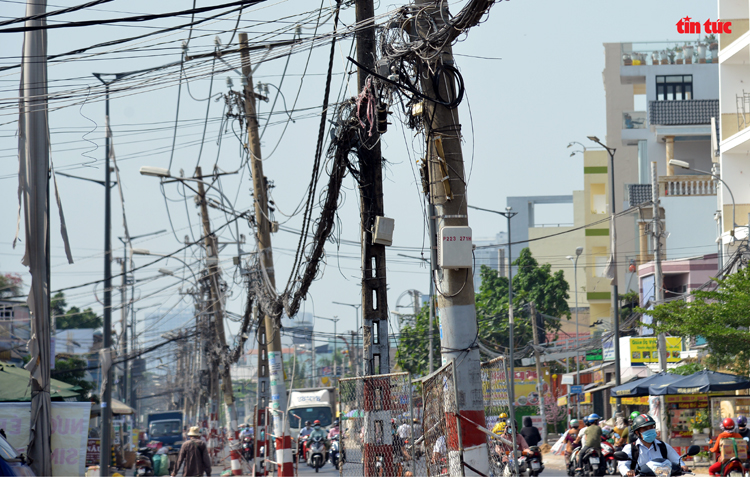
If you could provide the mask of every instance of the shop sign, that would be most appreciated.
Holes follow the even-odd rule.
[[[670,395],[665,397],[666,404],[673,409],[688,409],[705,408],[709,407],[708,396],[706,395]]]
[[[632,397],[620,398],[623,405],[630,405],[628,406],[637,405],[641,405],[645,406],[649,405],[649,396],[643,396],[641,397]],[[610,404],[616,404],[616,397],[610,397]]]
[[[630,343],[630,358],[631,363],[654,363],[658,362],[657,338],[631,338]],[[668,362],[680,362],[680,357],[682,345],[682,337],[666,337],[667,351],[667,358]]]
[[[603,360],[603,349],[599,348],[601,349],[595,349],[587,351],[585,356],[585,360],[588,361],[599,361]]]

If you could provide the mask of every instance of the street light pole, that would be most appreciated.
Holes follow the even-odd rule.
[[[355,372],[357,376],[360,375],[360,361],[358,357],[360,352],[359,347],[359,310],[363,304],[352,304],[334,301],[332,303],[345,306],[349,306],[355,308],[355,330],[356,328],[355,337],[355,343],[352,343],[352,347],[356,354],[355,361]]]
[[[334,343],[333,366],[333,372],[334,378],[337,378],[337,367],[336,363],[337,347],[338,336],[337,331],[337,324],[340,319],[336,316],[333,318],[329,318],[317,316],[314,316],[314,318],[327,320],[328,321],[332,321],[334,324]]]
[[[515,418],[515,394],[514,385],[515,381],[514,350],[514,321],[513,302],[512,271],[512,258],[511,219],[519,213],[517,212],[512,212],[512,207],[506,207],[506,212],[503,212],[471,206],[467,207],[474,209],[497,214],[504,216],[507,220],[508,240],[507,246],[508,250],[508,289],[509,311],[509,351],[508,355],[509,373],[510,376],[508,389],[509,405],[509,417],[512,425],[517,426]],[[516,449],[516,432],[511,432],[513,444],[513,449]],[[513,459],[516,475],[519,475],[518,460]],[[517,427],[512,428],[516,431]]]
[[[576,247],[576,257],[569,256],[566,258],[574,262],[574,273],[575,301],[576,333],[576,384],[580,386],[580,357],[579,353],[580,349],[579,320],[577,274],[577,263],[579,258],[583,251],[583,247]],[[577,418],[580,419],[580,405],[579,398],[577,395]],[[568,396],[568,412],[570,409],[570,396]]]
[[[616,386],[621,385],[620,347],[619,340],[620,335],[619,328],[619,307],[618,284],[617,269],[618,271],[616,244],[616,228],[615,205],[615,180],[614,157],[616,150],[605,145],[595,136],[588,136],[589,139],[603,147],[609,155],[610,163],[610,184],[611,194],[610,217],[611,267],[613,277],[612,280],[612,303],[613,317],[614,339],[615,379]],[[616,411],[621,412],[621,398],[616,397]]]
[[[399,253],[398,256],[420,260],[428,264],[430,268],[429,299],[430,300],[429,307],[428,334],[428,351],[429,373],[431,374],[434,370],[433,336],[434,310],[434,300],[433,296],[434,292],[434,279],[433,274],[435,259],[433,258],[431,252],[431,258],[429,259],[402,254]],[[430,219],[430,231],[431,237],[434,233],[434,220]],[[430,211],[435,206],[430,205]],[[434,252],[434,246],[430,246],[433,248],[432,252]],[[416,321],[416,314],[415,316],[415,323]]]

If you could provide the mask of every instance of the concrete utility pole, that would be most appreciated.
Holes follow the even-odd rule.
[[[362,130],[359,136],[363,141],[358,147],[360,175],[361,218],[362,298],[364,375],[385,374],[390,372],[388,329],[388,314],[386,280],[386,254],[384,245],[373,243],[373,231],[377,217],[382,217],[384,213],[382,181],[382,160],[378,129],[373,127],[372,135]],[[356,35],[357,60],[366,70],[375,71],[376,48],[373,0],[355,0],[355,12],[358,29]],[[358,90],[361,94],[367,87],[368,72],[359,67],[358,72]]]
[[[244,102],[248,135],[248,147],[250,154],[254,194],[255,218],[257,225],[257,238],[259,258],[268,280],[265,286],[275,289],[275,273],[273,263],[270,226],[268,215],[267,182],[263,172],[259,135],[248,43],[246,33],[239,33],[239,37],[242,73],[246,80],[244,88]],[[275,461],[279,464],[279,477],[292,476],[294,471],[291,456],[291,438],[289,434],[289,424],[286,418],[287,403],[283,367],[283,358],[279,327],[274,317],[266,315],[264,319],[266,336],[268,337],[267,350],[271,391],[270,407],[274,410],[273,414],[276,455]],[[266,450],[266,456],[270,451]]]
[[[540,415],[542,419],[542,442],[546,444],[547,434],[547,425],[544,404],[544,377],[542,371],[541,354],[538,348],[540,344],[536,307],[534,302],[530,302],[530,311],[533,335],[534,353],[537,376],[537,391],[539,395],[539,401]]]
[[[209,316],[213,317],[216,332],[222,354],[228,350],[223,320],[222,297],[219,281],[220,273],[218,266],[218,246],[217,241],[211,230],[201,167],[196,167],[196,173],[202,222],[205,239],[206,257],[208,267],[209,294],[208,309]],[[221,389],[223,393],[226,412],[227,428],[227,437],[230,449],[232,475],[242,475],[241,462],[239,451],[239,441],[236,406],[233,392],[230,368],[227,363],[217,363],[221,380]]]
[[[654,307],[664,302],[664,298],[663,275],[661,261],[661,228],[659,200],[659,190],[657,166],[657,162],[651,162],[652,202],[652,231],[654,255]],[[666,337],[664,333],[659,333],[657,337],[657,347],[659,367],[662,372],[667,372],[667,354]],[[668,442],[669,438],[666,431],[667,427],[666,408],[666,404],[663,396],[659,398],[660,404],[660,428],[662,431],[662,439]]]
[[[480,353],[475,341],[478,329],[476,316],[474,288],[470,269],[442,269],[438,276],[438,307],[440,311],[442,331],[441,341],[443,363],[454,360],[460,413],[475,423],[485,423],[485,417],[480,368]],[[424,114],[431,203],[435,204],[438,234],[444,226],[468,226],[467,200],[458,111],[426,100]],[[473,425],[465,425],[460,436],[451,431],[447,437],[448,442],[457,442],[464,451],[463,461],[483,474],[489,474],[489,465],[486,436]],[[429,98],[450,98],[455,95],[447,85],[454,85],[453,75],[440,72],[443,77],[433,83],[432,75],[421,75],[420,80],[425,96]],[[432,20],[438,29],[444,26],[445,12],[441,11],[441,5],[427,0],[417,0],[416,3]],[[442,50],[442,54],[432,60],[432,64],[425,66],[423,71],[434,71],[439,64],[453,64],[452,48],[447,42]],[[449,458],[456,467],[461,466],[458,453],[450,451]],[[441,165],[446,167],[449,190],[445,183],[446,174],[440,172]],[[434,84],[440,84],[441,91],[435,91]]]
[[[105,163],[105,218],[104,222],[105,242],[104,270],[103,315],[103,350],[112,356],[112,323],[111,319],[112,299],[112,276],[111,267],[112,257],[111,234],[111,195],[110,144],[111,140],[109,118],[109,84],[105,83]],[[101,432],[100,451],[101,459],[100,476],[109,476],[109,464],[111,443],[112,415],[111,405],[112,401],[113,373],[110,357],[104,378],[106,382],[101,399]]]
[[[257,373],[257,396],[255,409],[256,415],[253,420],[254,424],[254,438],[256,441],[254,447],[254,461],[255,475],[265,475],[265,468],[262,464],[261,446],[257,441],[261,428],[266,427],[265,417],[266,413],[265,410],[269,403],[270,394],[269,390],[268,361],[267,350],[266,328],[264,323],[260,323],[260,320],[254,320],[258,322],[257,339],[258,352]]]

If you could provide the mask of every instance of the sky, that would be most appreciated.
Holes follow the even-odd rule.
[[[605,136],[605,100],[602,78],[605,42],[687,40],[674,26],[685,15],[701,21],[717,18],[715,0],[633,0],[626,2],[595,0],[512,0],[495,3],[484,22],[460,37],[453,50],[465,83],[466,96],[460,108],[470,205],[503,210],[507,196],[568,194],[583,187],[582,155],[570,156],[569,141],[585,142],[588,135]],[[159,254],[171,253],[202,235],[192,192],[173,182],[160,188],[159,179],[139,175],[140,166],[169,167],[173,175],[191,176],[199,163],[206,175],[215,165],[222,171],[239,173],[221,177],[220,187],[238,212],[252,209],[251,181],[241,161],[238,125],[221,121],[228,78],[240,89],[240,76],[221,61],[197,60],[184,66],[189,82],[178,80],[179,68],[167,68],[153,85],[134,79],[112,88],[110,122],[123,191],[125,213],[131,236],[167,231],[134,241],[134,246]],[[262,62],[263,52],[253,53],[254,82],[267,83],[271,102],[259,104],[262,138],[263,172],[273,184],[272,196],[281,230],[272,237],[278,288],[287,283],[297,242],[302,215],[293,213],[303,200],[312,169],[330,47],[326,44],[314,49],[300,47],[293,55]],[[179,61],[186,29],[120,45],[100,48],[49,65],[50,94],[75,90],[75,98],[58,97],[50,103],[51,157],[57,171],[102,181],[104,174],[104,106],[102,85],[91,74],[129,72]],[[418,136],[395,121],[383,138],[385,215],[395,219],[393,246],[387,250],[388,304],[394,312],[398,297],[408,288],[427,292],[429,275],[420,261],[398,255],[428,256],[422,198],[415,162],[421,149]],[[103,186],[58,175],[57,179],[75,263],[66,264],[57,211],[52,209],[52,291],[103,278]],[[301,310],[321,317],[339,316],[338,333],[355,328],[353,308],[331,302],[360,303],[358,194],[350,177],[346,180],[335,235],[342,241],[326,246],[326,261]],[[22,263],[23,244],[12,247],[17,217],[17,100],[19,69],[0,71],[0,201],[0,272],[21,272],[27,286],[31,279]],[[253,43],[291,39],[298,21],[302,38],[332,31],[331,0],[322,0],[325,10],[319,20],[317,1],[271,0],[244,10],[238,26]],[[136,272],[136,306],[140,318],[155,310],[190,311],[193,305],[178,277],[191,275],[178,260],[168,260]],[[186,17],[131,23],[49,30],[49,55],[189,22]],[[115,0],[90,9],[56,17],[56,23],[185,10],[193,6],[188,0]],[[223,20],[194,27],[188,46],[189,55],[213,50],[216,34],[223,46],[229,43],[238,17],[233,13]],[[351,37],[337,42],[330,100],[354,96],[356,75],[348,75]],[[220,252],[221,264],[229,288],[228,311],[242,315],[246,292],[232,260],[238,245],[230,244]],[[469,222],[475,238],[493,237],[505,228],[505,221],[492,214],[470,211]],[[123,257],[123,213],[117,188],[112,190],[112,256]],[[0,33],[0,68],[18,63],[21,52],[22,33]],[[101,310],[101,284],[67,291],[68,304]],[[572,223],[572,211],[542,207],[536,214],[539,223]],[[0,0],[0,20],[25,15],[22,0]],[[195,246],[177,255],[198,271],[199,248]],[[388,13],[406,2],[375,2],[381,22]],[[214,229],[223,225],[229,216],[213,207],[209,212]],[[250,227],[240,222],[238,232],[247,238],[242,251],[254,250]],[[237,242],[235,228],[221,228],[220,242]],[[354,24],[354,7],[341,11],[341,25]],[[170,166],[178,92],[180,96],[176,144]],[[317,320],[316,332],[334,332],[331,321]],[[78,0],[55,0],[50,10],[79,4]],[[537,257],[543,262],[566,263],[564,251],[559,256]],[[282,90],[273,115],[267,118],[277,88]],[[135,256],[135,266],[149,264],[155,257]],[[158,268],[171,269],[178,278],[161,275]],[[450,2],[454,14],[466,2]],[[227,55],[226,61],[236,67],[238,60]]]

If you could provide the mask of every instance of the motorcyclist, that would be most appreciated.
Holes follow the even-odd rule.
[[[565,448],[564,454],[566,466],[568,468],[571,464],[571,457],[575,449],[579,448],[580,444],[577,440],[580,425],[580,421],[576,419],[572,419],[569,424],[569,428],[564,438]]]
[[[578,455],[578,466],[576,470],[577,472],[581,471],[583,457],[589,448],[601,453],[602,431],[598,424],[601,418],[598,414],[593,413],[584,418],[585,428],[579,432],[579,435],[576,441],[581,443],[582,447]]]
[[[628,419],[626,418],[622,412],[617,412],[615,415],[615,425],[612,430],[620,437],[615,437],[614,444],[616,450],[621,450],[625,445],[629,443],[629,436],[630,436]]]
[[[329,429],[327,438],[329,439],[329,440],[334,438],[339,435],[340,430],[339,427],[339,420],[335,419],[332,424],[331,428]]]
[[[516,446],[516,450],[519,450],[523,452],[528,451],[529,446],[524,437],[519,433],[515,431]],[[496,444],[496,453],[503,456],[503,462],[507,462],[507,456],[506,452],[510,451],[511,447],[501,441]],[[508,422],[504,432],[504,436],[507,441],[512,442],[513,437],[512,434],[516,427],[514,422]]]
[[[631,431],[637,438],[636,442],[625,446],[623,452],[631,458],[619,462],[618,470],[622,476],[634,477],[637,473],[641,475],[654,475],[646,464],[657,458],[665,458],[671,462],[673,475],[677,473],[688,471],[688,467],[684,463],[677,452],[668,444],[656,439],[655,420],[647,414],[641,414],[632,420]]]
[[[734,420],[731,418],[725,418],[722,422],[721,426],[722,432],[717,436],[714,445],[709,451],[716,454],[716,462],[709,467],[709,475],[719,475],[722,463],[720,460],[721,453],[719,448],[722,439],[731,438],[742,439],[742,436],[738,432],[734,432],[735,424]]]
[[[737,419],[737,433],[741,435],[745,439],[750,438],[750,428],[747,427],[747,418],[744,416],[739,416]]]
[[[633,423],[636,418],[641,415],[641,413],[637,411],[633,411],[630,415],[630,419],[629,420],[631,425],[629,429],[629,433],[627,443],[633,444],[638,438],[633,431],[632,426]]]
[[[498,421],[497,422],[492,429],[492,432],[499,435],[502,434],[505,430],[507,423],[507,419],[508,417],[506,413],[500,413],[498,417]]]
[[[523,419],[523,427],[520,432],[520,433],[524,438],[529,446],[534,446],[538,445],[542,438],[537,428],[533,426],[533,422],[530,416],[525,416]]]
[[[326,454],[323,458],[324,461],[327,460],[327,451],[329,447],[326,430],[322,429],[321,424],[319,420],[315,420],[313,423],[313,429],[309,436],[308,442],[311,442],[318,437],[322,438],[326,450]],[[308,463],[311,463],[311,455],[307,456]]]
[[[313,430],[311,421],[307,420],[304,427],[300,430],[298,437],[298,456],[304,456],[304,452],[305,446],[304,447],[305,438],[309,437]]]

